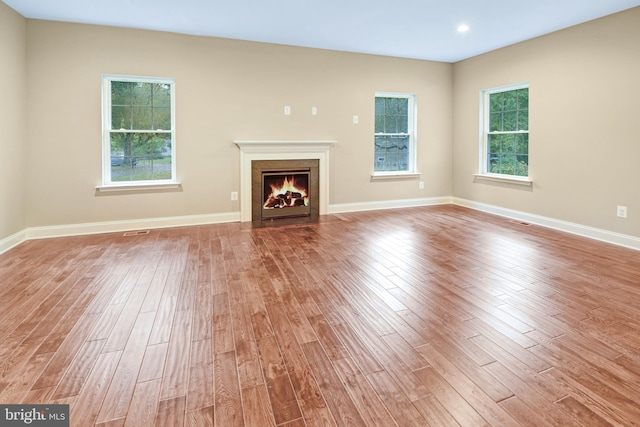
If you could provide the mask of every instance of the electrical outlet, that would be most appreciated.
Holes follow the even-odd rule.
[[[353,115],[353,122],[354,124],[358,124],[359,123],[359,119],[358,115]]]
[[[317,109],[316,107],[312,107],[311,110],[311,114],[315,116],[316,114],[317,116]]]
[[[625,206],[617,206],[617,216],[622,218],[626,218],[627,216],[627,207]]]
[[[238,199],[238,192],[231,192],[231,200],[233,201],[237,201]]]
[[[284,114],[287,115],[291,115],[291,107],[289,106],[285,106],[284,109]]]

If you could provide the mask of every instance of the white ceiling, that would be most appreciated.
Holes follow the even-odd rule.
[[[325,0],[20,0],[1,0],[27,18],[96,24],[166,31],[194,35],[212,36],[336,50],[450,62],[454,62],[505,46],[640,5],[640,0]],[[455,29],[461,24],[469,25],[470,31],[459,34]]]

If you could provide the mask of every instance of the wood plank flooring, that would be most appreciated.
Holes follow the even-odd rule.
[[[441,206],[323,216],[320,223],[252,229],[250,225],[237,223],[158,230],[139,236],[112,234],[29,241],[0,256],[0,403],[69,403],[72,426],[523,426],[640,426],[640,252],[520,223],[455,206]]]

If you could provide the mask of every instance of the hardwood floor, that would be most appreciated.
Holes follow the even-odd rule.
[[[0,256],[0,403],[69,403],[72,425],[83,426],[394,426],[639,426],[640,420],[640,252],[614,246],[453,206],[441,206],[323,216],[318,224],[253,229],[239,223],[157,230],[136,237],[113,234],[29,241]]]

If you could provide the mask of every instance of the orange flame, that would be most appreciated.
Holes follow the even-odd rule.
[[[296,186],[295,176],[285,177],[283,183],[279,186],[275,184],[268,184],[271,188],[272,192],[267,198],[263,206],[263,207],[268,209],[299,206],[299,203],[303,203],[306,207],[308,204],[307,188]]]

